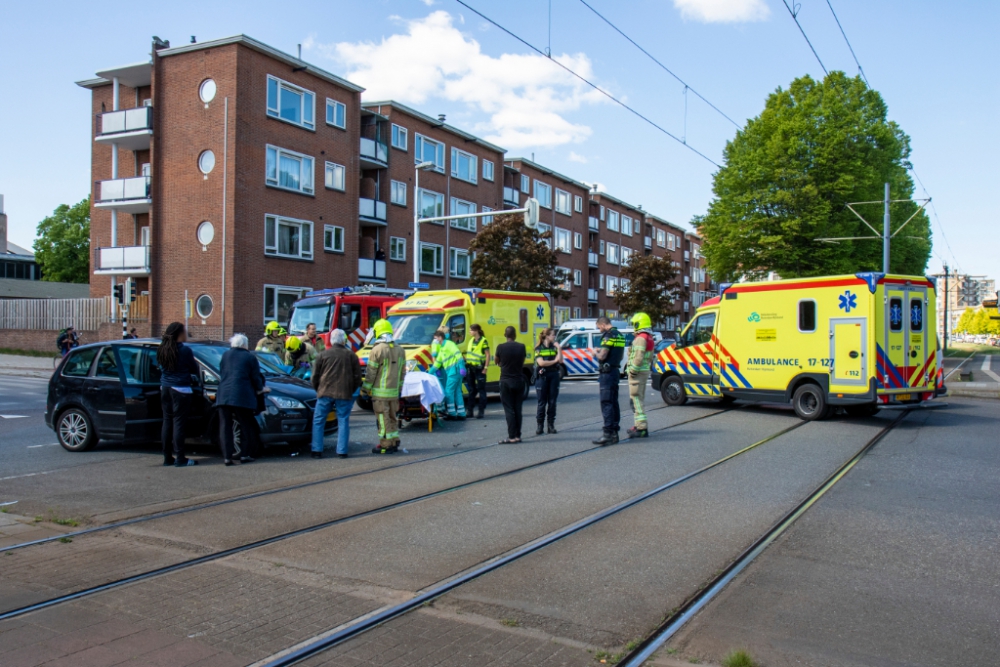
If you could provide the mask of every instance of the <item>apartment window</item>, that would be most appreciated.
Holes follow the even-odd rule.
[[[266,183],[271,186],[308,194],[313,194],[313,158],[309,156],[268,145],[266,149]]]
[[[602,273],[599,277],[599,289],[604,289],[605,287],[606,277]]]
[[[614,294],[616,289],[618,286],[618,279],[613,276],[608,276],[606,280],[607,293],[610,295]]]
[[[664,230],[656,230],[656,241],[658,246],[662,248],[666,248],[666,235]]]
[[[403,206],[406,206],[407,190],[407,184],[401,181],[391,180],[391,187],[390,198],[391,203]]]
[[[477,204],[453,197],[451,198],[450,215],[459,215],[473,213],[477,213]],[[476,218],[463,218],[450,221],[452,227],[474,232],[476,231]]]
[[[313,223],[309,221],[297,220],[268,214],[265,218],[265,254],[286,258],[305,259],[312,259],[312,243]]]
[[[401,126],[392,123],[391,134],[391,145],[395,148],[405,151],[408,150],[408,130]]]
[[[582,271],[578,269],[573,271],[573,282],[575,286],[582,286]]]
[[[573,315],[574,319],[580,319],[582,316],[582,308],[580,307],[574,307],[573,310]]]
[[[599,215],[599,219],[604,222],[606,215],[606,208],[602,205],[601,207],[600,205]]]
[[[625,236],[629,236],[631,237],[633,233],[632,218],[626,215],[622,215],[621,224],[621,231]]]
[[[493,216],[485,216],[481,218],[483,226],[493,223]],[[483,206],[480,209],[482,213],[491,212],[495,210],[487,206]]]
[[[403,262],[407,261],[407,239],[400,237],[390,237],[389,258],[390,260]]]
[[[140,228],[140,244],[143,246],[151,246],[151,241],[150,226],[144,226]]]
[[[667,234],[668,240],[668,249],[672,251],[676,249],[676,238],[673,234],[669,233]]]
[[[451,174],[452,176],[471,183],[477,183],[477,157],[456,148],[452,148],[451,155]]]
[[[574,210],[579,213],[583,211],[583,200],[582,196],[576,195],[574,198]]]
[[[483,160],[482,164],[483,166],[483,176],[484,180],[490,181],[494,181],[494,162],[487,160]]]
[[[538,201],[540,206],[547,208],[552,208],[551,186],[535,179],[534,184],[534,196]]]
[[[420,189],[418,200],[419,210],[419,216],[423,218],[444,216],[444,195],[424,189]]]
[[[326,120],[327,124],[346,130],[346,107],[343,103],[328,98],[326,102]]]
[[[604,240],[600,240],[599,243],[599,252],[600,256],[605,254],[606,244]]]
[[[344,191],[346,187],[346,171],[344,166],[326,161],[325,170],[325,187],[331,189]]]
[[[583,238],[581,233],[574,233],[574,248],[580,250],[578,249],[582,249],[582,238]]]
[[[623,266],[627,265],[632,256],[633,252],[634,251],[630,248],[622,246],[621,251],[620,262]]]
[[[521,181],[520,188],[522,192],[529,195],[531,191],[530,188],[531,178],[525,175],[521,175]]]
[[[556,227],[554,237],[556,249],[568,254],[571,253],[571,232],[568,230]]]
[[[606,256],[606,260],[609,264],[613,264],[617,265],[620,261],[620,247],[616,244],[608,243],[607,246]]]
[[[468,279],[470,275],[470,257],[468,251],[462,249],[450,248],[450,259],[449,268],[450,276],[457,278]]]
[[[640,218],[635,218],[633,221],[633,229],[635,234],[639,234],[641,231],[641,226],[642,222]]]
[[[435,244],[421,243],[421,264],[420,269],[421,273],[435,275],[443,275],[443,254],[444,250],[443,246]]]
[[[700,245],[698,244],[692,244],[692,254],[694,258],[699,258],[701,257],[700,252]]]
[[[340,253],[344,252],[344,228],[332,225],[324,225],[324,250],[328,252],[335,252]]]
[[[293,304],[304,296],[307,292],[312,291],[312,287],[294,287],[274,285],[264,285],[264,295],[263,322],[276,321],[280,324],[287,326],[291,310]]]
[[[555,277],[558,281],[558,287],[563,290],[570,291],[572,287],[571,280],[572,276],[572,272],[570,269],[563,267],[556,267],[555,272]]]
[[[607,220],[606,225],[608,230],[616,232],[620,231],[619,230],[619,213],[615,211],[609,209],[607,212]]]
[[[543,223],[539,223],[536,228],[539,235],[541,237],[551,232],[551,226]],[[552,246],[551,234],[548,238],[541,238],[541,241],[551,248]]]
[[[315,107],[315,98],[314,93],[269,75],[267,79],[267,115],[311,130],[315,129],[314,113]]]
[[[417,164],[428,161],[433,163],[435,171],[444,172],[444,158],[445,145],[442,143],[417,134],[415,140],[415,163]]]
[[[567,215],[571,215],[571,198],[570,193],[556,188],[555,209],[559,213]]]

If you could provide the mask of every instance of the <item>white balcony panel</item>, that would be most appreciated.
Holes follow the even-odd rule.
[[[115,179],[99,182],[97,190],[97,200],[94,207],[101,208],[114,208],[122,212],[135,214],[148,212],[151,205],[149,177],[141,176],[139,177]]]
[[[598,301],[598,289],[588,289],[588,302],[595,303]]]
[[[362,280],[368,280],[385,281],[386,277],[386,262],[382,260],[359,258],[359,270],[358,277]]]
[[[95,140],[100,143],[108,144],[115,143],[121,148],[136,151],[149,149],[152,135],[152,107],[139,107],[135,108],[104,113],[99,116],[99,125],[98,134]]]
[[[510,204],[518,206],[520,201],[520,194],[517,189],[508,187],[504,187],[504,203]]]
[[[102,247],[98,249],[94,273],[98,275],[122,275],[141,276],[150,275],[150,246],[120,246],[118,247]]]
[[[600,227],[598,218],[593,216],[589,216],[588,225],[590,231],[594,232],[598,232]]]
[[[599,256],[597,253],[590,251],[592,252],[588,252],[588,265],[591,267],[599,267]]]
[[[386,225],[387,212],[386,203],[372,199],[364,198],[359,198],[359,216],[363,222],[373,222],[379,226]]]
[[[388,158],[388,153],[387,146],[383,143],[371,139],[361,138],[360,143],[360,155],[361,161],[369,167],[383,167],[387,166]]]

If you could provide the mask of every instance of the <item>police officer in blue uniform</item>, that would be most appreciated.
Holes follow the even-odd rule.
[[[600,345],[596,351],[599,369],[600,404],[604,422],[603,434],[601,438],[592,443],[602,446],[616,444],[619,440],[618,436],[620,417],[619,395],[620,369],[625,350],[625,338],[612,324],[609,318],[602,316],[597,319],[597,327],[602,333]]]

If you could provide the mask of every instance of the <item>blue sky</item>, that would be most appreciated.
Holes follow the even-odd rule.
[[[515,155],[523,155],[580,180],[600,183],[608,192],[682,225],[707,208],[714,166],[650,126],[567,77],[558,68],[451,0],[400,0],[265,2],[175,1],[101,6],[76,2],[6,3],[0,25],[0,76],[5,104],[0,104],[0,178],[13,243],[30,246],[36,224],[59,204],[79,201],[89,190],[89,93],[73,84],[101,69],[147,58],[152,34],[179,45],[243,32],[292,54],[303,43],[305,59],[369,87],[369,99],[393,97],[499,143]],[[1000,21],[1000,3],[977,0],[959,9],[931,0],[831,0],[871,83],[887,99],[890,116],[911,136],[915,170],[935,200],[933,271],[945,260],[966,272],[998,277],[996,188],[1000,147],[995,119],[1000,100],[996,73],[1000,52],[994,32]],[[823,73],[781,0],[587,0],[739,124],[760,112],[767,94],[803,74]],[[551,0],[551,53],[716,161],[736,127],[689,93],[685,125],[683,86],[657,67],[576,0]],[[825,0],[800,0],[799,19],[827,68],[856,73],[856,67]],[[541,49],[549,45],[547,0],[466,1]]]

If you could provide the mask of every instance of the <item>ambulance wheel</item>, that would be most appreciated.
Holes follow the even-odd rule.
[[[805,421],[810,421],[822,419],[827,414],[828,408],[825,395],[822,389],[818,386],[814,384],[805,384],[797,388],[793,396],[792,402],[794,410],[798,417]]]
[[[662,398],[665,403],[670,406],[680,406],[686,404],[687,398],[683,383],[679,376],[671,376],[662,380],[660,389]]]
[[[356,404],[362,409],[368,411],[373,411],[373,403],[371,398],[366,396],[359,396],[356,400]]]

